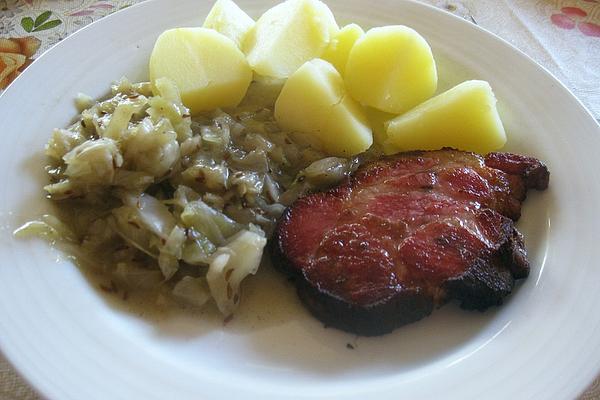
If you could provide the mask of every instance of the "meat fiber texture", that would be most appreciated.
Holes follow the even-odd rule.
[[[293,277],[301,300],[314,315],[328,326],[367,336],[385,334],[402,325],[419,320],[450,300],[457,300],[463,308],[481,310],[500,304],[513,289],[515,280],[528,277],[529,266],[522,236],[513,225],[521,216],[521,205],[529,188],[543,190],[548,186],[549,172],[545,165],[535,158],[506,153],[491,153],[485,156],[450,149],[402,153],[365,164],[345,182],[327,192],[315,193],[302,198],[287,209],[279,223],[272,242],[274,263],[278,269]]]

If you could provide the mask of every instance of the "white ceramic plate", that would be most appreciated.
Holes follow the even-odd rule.
[[[598,159],[600,128],[579,102],[553,77],[511,46],[474,25],[422,4],[400,1],[328,0],[340,23],[355,21],[366,27],[397,23],[411,25],[428,39],[439,62],[442,89],[471,77],[490,81],[500,101],[500,110],[510,137],[508,150],[534,155],[547,162],[552,172],[550,190],[529,196],[519,228],[525,233],[533,272],[502,307],[483,314],[463,312],[451,304],[422,321],[377,338],[361,338],[324,328],[299,305],[292,287],[266,269],[247,288],[242,314],[228,325],[190,313],[179,313],[159,319],[133,313],[106,300],[74,265],[41,241],[15,241],[10,234],[15,225],[40,215],[49,206],[43,199],[43,147],[53,127],[66,126],[76,113],[72,100],[79,91],[98,97],[107,93],[109,83],[124,74],[135,80],[145,79],[148,56],[156,36],[167,27],[199,25],[211,5],[205,0],[155,0],[121,11],[71,36],[37,60],[0,98],[0,163],[3,179],[0,188],[0,346],[8,358],[40,392],[51,399],[199,399],[249,398],[266,399],[311,398],[445,399],[575,398],[600,370],[600,282],[595,235],[600,224],[596,204],[600,194]],[[257,16],[274,2],[263,0],[238,1],[253,16]]]

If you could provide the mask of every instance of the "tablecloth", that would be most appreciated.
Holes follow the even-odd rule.
[[[549,70],[574,92],[596,118],[600,120],[600,0],[424,0],[427,2],[481,26],[497,34],[523,51]],[[0,0],[0,92],[8,86],[29,64],[51,46],[87,24],[143,0]],[[0,354],[0,399],[19,400],[32,400],[40,398]],[[584,400],[600,400],[600,379],[597,379],[580,398]]]

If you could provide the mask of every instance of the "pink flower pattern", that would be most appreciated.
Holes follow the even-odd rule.
[[[106,10],[113,10],[115,6],[107,1],[98,1],[79,9],[73,10],[65,15],[72,16],[86,16],[93,15],[106,14]]]
[[[575,4],[567,6],[563,6],[550,16],[550,20],[556,27],[567,30],[572,30],[576,28],[584,35],[591,37],[600,37],[600,0],[579,0],[581,1],[570,2]]]

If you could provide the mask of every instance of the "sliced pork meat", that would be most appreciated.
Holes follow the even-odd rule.
[[[300,199],[287,209],[277,227],[272,244],[274,265],[294,279],[300,298],[312,313],[327,325],[362,335],[379,335],[429,315],[435,308],[455,298],[466,309],[484,310],[501,303],[514,287],[515,280],[528,277],[529,267],[522,236],[513,225],[521,216],[521,205],[529,188],[544,190],[548,184],[549,173],[545,165],[534,158],[505,153],[492,153],[485,156],[449,149],[436,151],[408,152],[365,164],[343,184],[326,192],[312,194]]]

